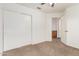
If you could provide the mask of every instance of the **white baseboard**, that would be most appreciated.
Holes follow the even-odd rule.
[[[32,45],[36,44],[47,41],[53,41],[51,40],[41,40],[43,41],[38,41],[32,42]]]
[[[29,43],[26,42],[26,43],[23,43],[17,46],[14,46],[15,47],[7,48],[7,49],[4,49],[4,51],[8,51],[8,50],[16,49],[16,48],[19,48],[23,46],[27,46],[30,45]],[[52,40],[42,40],[41,41],[39,40],[39,41],[34,41],[34,42],[31,42],[32,45],[37,44],[42,42],[45,42],[45,41],[52,41]],[[27,44],[26,43],[27,43]]]
[[[26,43],[28,42],[24,43],[23,43],[19,45],[12,47],[3,49],[5,50],[3,51],[8,51],[13,49],[20,48],[20,47],[30,45],[30,43]]]

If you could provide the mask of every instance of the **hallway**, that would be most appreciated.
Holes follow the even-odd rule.
[[[2,55],[7,56],[79,56],[79,50],[71,47],[69,47],[65,45],[60,41],[59,40],[55,40],[50,42],[49,41],[43,42],[38,44],[25,46],[20,48],[15,49],[8,51],[4,52],[4,54]]]

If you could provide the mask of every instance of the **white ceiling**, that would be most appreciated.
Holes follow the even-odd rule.
[[[42,8],[40,9],[42,11],[47,13],[58,12],[62,12],[68,7],[72,5],[74,5],[74,3],[55,3],[54,7],[52,7],[48,4],[50,3],[44,4],[46,5],[42,5],[39,3],[20,3],[20,5],[22,5],[26,7],[29,7],[30,8],[39,10],[39,9],[36,8],[38,7]]]

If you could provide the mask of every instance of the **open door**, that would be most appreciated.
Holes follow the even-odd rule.
[[[60,26],[60,31],[61,41],[65,43],[66,43],[67,33],[67,19],[66,21],[64,17],[65,16],[61,17],[60,22],[61,23]]]

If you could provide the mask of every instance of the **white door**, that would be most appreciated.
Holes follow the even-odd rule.
[[[31,16],[21,13],[14,12],[10,11],[4,11],[4,49],[5,51],[8,50],[12,49],[23,46],[29,44],[31,44]]]
[[[61,23],[61,19],[59,19],[58,26],[58,37],[61,38],[61,25],[62,27]]]
[[[67,34],[67,21],[64,16],[60,19],[61,21],[61,30],[60,28],[61,36],[61,41],[64,43],[66,43],[67,38],[66,40]]]
[[[2,10],[0,8],[0,54],[2,51],[3,47],[2,43],[3,45],[2,37],[3,39],[2,34],[3,36],[2,31],[3,33],[2,26],[2,22],[3,24],[2,19]]]

